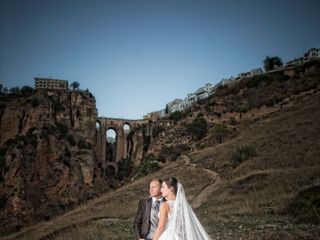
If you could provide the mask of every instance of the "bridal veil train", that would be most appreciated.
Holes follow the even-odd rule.
[[[170,213],[168,217],[168,221],[166,229],[160,237],[159,240],[211,240],[210,236],[207,233],[204,228],[199,221],[188,202],[185,195],[184,189],[181,183],[178,181],[178,188],[176,198],[176,200],[169,202],[170,206]]]

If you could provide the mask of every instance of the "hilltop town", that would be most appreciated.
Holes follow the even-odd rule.
[[[237,77],[233,77],[222,79],[219,83],[214,86],[210,83],[205,84],[205,86],[201,87],[194,92],[189,94],[185,99],[175,99],[167,103],[165,108],[158,111],[151,112],[145,115],[144,119],[155,121],[159,119],[169,115],[174,112],[179,111],[183,111],[191,107],[194,103],[205,99],[214,94],[217,88],[221,88],[233,85],[245,78],[261,75],[293,68],[293,67],[301,65],[309,61],[315,60],[320,58],[320,49],[316,48],[310,48],[303,56],[289,61],[285,64],[275,65],[272,69],[264,71],[260,68],[249,70],[251,71],[239,73]]]

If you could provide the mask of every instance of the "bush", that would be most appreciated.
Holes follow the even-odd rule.
[[[289,205],[288,208],[289,213],[295,218],[297,222],[302,223],[306,223],[319,224],[320,222],[320,186],[314,186],[300,192],[297,195]]]
[[[9,148],[15,144],[15,140],[11,138],[9,139],[4,143],[7,147],[8,148]]]
[[[225,124],[214,124],[213,128],[210,131],[210,137],[214,139],[219,143],[222,143],[223,139],[231,132]]]
[[[201,117],[197,117],[199,118],[194,119],[192,123],[188,125],[187,124],[187,129],[186,129],[188,134],[190,134],[198,140],[201,140],[207,133],[207,123],[205,119]]]
[[[67,138],[68,141],[71,146],[75,146],[76,145],[76,141],[74,139],[73,135],[68,135]]]
[[[91,149],[92,147],[91,143],[87,142],[84,140],[80,140],[77,145],[79,145],[77,146],[81,149]]]
[[[71,157],[71,153],[69,149],[67,148],[65,148],[65,155],[64,153],[65,157],[70,158]]]
[[[229,120],[229,124],[234,126],[235,125],[238,123],[234,117],[231,117]]]
[[[58,99],[53,99],[52,106],[54,114],[56,114],[65,110],[64,106],[60,103]]]
[[[26,98],[31,96],[34,92],[34,89],[32,87],[28,86],[23,86],[20,91],[21,91],[22,96]]]
[[[248,79],[246,86],[249,88],[255,88],[259,86],[262,82],[267,82],[269,81],[269,77],[266,75],[258,75],[256,76],[251,77],[253,78]]]
[[[67,136],[68,130],[68,128],[65,124],[61,123],[56,123],[56,129],[58,130],[59,134],[59,139],[63,139]]]
[[[31,106],[35,108],[39,106],[39,100],[36,98],[32,98],[31,102]]]
[[[147,152],[149,146],[151,141],[151,136],[144,136],[143,141],[143,146],[144,152]]]
[[[140,164],[135,170],[135,173],[139,176],[137,177],[142,177],[155,172],[159,170],[160,168],[160,166],[158,161],[155,157],[154,155],[147,155]]]
[[[238,149],[232,154],[231,161],[232,165],[235,167],[239,165],[243,162],[251,158],[251,157],[255,157],[257,155],[254,146],[241,146],[243,147],[238,147]]]
[[[159,155],[159,160],[163,161],[161,162],[166,162],[166,160],[175,161],[180,155],[180,153],[176,151],[176,149],[172,146],[163,145],[161,149]]]
[[[26,142],[33,146],[33,147],[37,147],[38,141],[38,135],[33,133],[34,129],[35,128],[30,128],[25,137]]]
[[[0,209],[2,209],[6,204],[7,200],[5,196],[1,196],[0,199]]]
[[[152,138],[157,138],[159,134],[160,133],[164,131],[164,127],[158,124],[154,126],[153,125],[152,132]]]
[[[172,113],[171,113],[169,117],[169,119],[173,120],[173,121],[177,122],[183,118],[184,116],[184,114],[180,111],[176,111]]]
[[[118,170],[117,177],[121,180],[122,180],[127,177],[129,177],[132,172],[133,168],[133,165],[131,159],[128,157],[123,159],[117,163],[118,165]]]
[[[180,155],[190,150],[190,147],[188,145],[184,144],[178,144],[176,145],[175,146],[175,152],[176,152]]]
[[[47,126],[43,127],[41,131],[40,136],[41,140],[43,138],[48,138],[48,136],[54,134],[56,130],[56,127],[52,125]]]

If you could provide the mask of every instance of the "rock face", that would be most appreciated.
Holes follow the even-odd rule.
[[[109,189],[109,183],[97,165],[93,151],[95,142],[95,126],[97,115],[94,97],[87,91],[42,91],[34,92],[25,96],[11,94],[7,95],[2,94],[0,104],[0,193],[0,222],[2,230],[2,234],[19,230],[20,228],[44,219],[48,220],[53,216],[63,212],[96,195]]]

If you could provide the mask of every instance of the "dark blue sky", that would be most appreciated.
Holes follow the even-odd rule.
[[[105,1],[31,0],[25,1],[1,0],[0,57],[0,80],[3,85],[9,88],[16,86],[33,85],[34,76],[65,79],[71,82],[78,81],[82,89],[88,88],[96,97],[99,115],[108,117],[141,118],[146,113],[164,108],[165,104],[175,98],[182,98],[208,82],[215,84],[224,78],[262,66],[262,62],[266,55],[276,55],[282,58],[284,62],[301,55],[312,47],[320,47],[320,1],[316,0],[293,1],[249,0],[235,1],[226,0],[216,1],[162,0],[157,1],[149,0],[142,1],[128,0]]]

